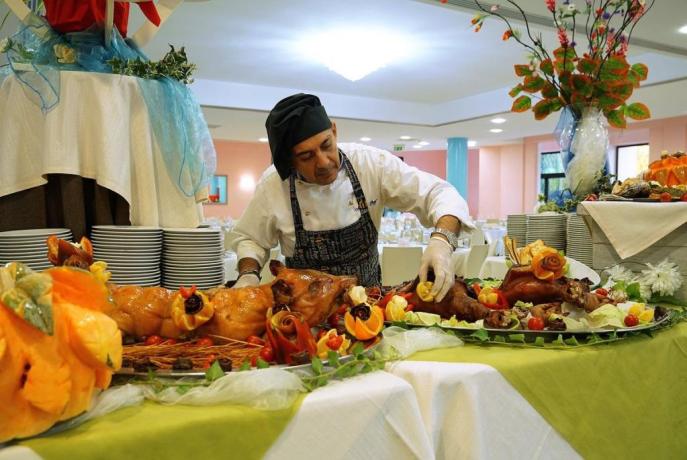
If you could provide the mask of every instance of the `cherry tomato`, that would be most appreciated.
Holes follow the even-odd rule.
[[[639,319],[636,315],[630,314],[629,314],[625,317],[624,322],[627,327],[631,327],[636,326],[639,324]]]
[[[595,290],[596,295],[603,297],[607,297],[608,295],[608,291],[605,289],[603,288],[599,288]]]
[[[684,202],[687,202],[687,193],[686,193],[681,196],[680,200]]]
[[[195,342],[195,345],[201,347],[207,347],[215,345],[212,339],[208,337],[202,337]]]
[[[527,325],[529,330],[543,330],[545,324],[543,319],[538,317],[531,317],[528,321]]]
[[[158,345],[162,342],[162,338],[158,335],[152,335],[147,337],[145,341],[145,345],[150,345],[148,346],[154,345]]]
[[[672,196],[670,193],[666,192],[662,192],[660,195],[660,198],[659,198],[661,202],[668,202],[672,201]]]
[[[335,313],[331,315],[330,316],[327,321],[328,325],[332,328],[336,328],[339,324],[340,320],[340,315],[336,313]]]
[[[170,338],[163,340],[161,343],[161,345],[173,345],[177,344],[178,341],[176,339],[172,338]]]
[[[341,346],[343,342],[343,337],[341,336],[335,336],[331,338],[326,342],[327,347],[331,349],[332,350],[338,350]]]
[[[217,358],[217,355],[213,354],[209,354],[204,362],[202,368],[205,369],[209,368]]]
[[[246,339],[246,342],[251,344],[258,345],[265,345],[265,341],[259,337],[252,335]]]
[[[263,347],[259,354],[259,357],[263,359],[263,360],[267,362],[271,362],[274,361],[274,353],[272,348],[268,346],[264,346],[266,347]]]

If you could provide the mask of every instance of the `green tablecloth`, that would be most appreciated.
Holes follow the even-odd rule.
[[[585,458],[684,458],[687,453],[687,323],[683,322],[669,329],[656,333],[655,337],[641,336],[606,345],[564,350],[528,348],[516,348],[494,345],[467,345],[459,348],[431,350],[414,354],[411,360],[426,361],[483,363],[495,367],[525,399]]]
[[[147,401],[143,405],[126,408],[90,421],[75,429],[48,437],[29,440],[21,443],[35,451],[45,459],[105,459],[156,458],[174,460],[220,458],[261,459],[283,431],[300,406],[303,398],[299,397],[291,408],[279,411],[263,411],[237,405],[197,406],[165,406]]]

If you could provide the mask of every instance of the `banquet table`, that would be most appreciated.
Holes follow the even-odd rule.
[[[109,458],[161,456],[165,458],[303,458],[420,458],[497,459],[524,458],[674,458],[687,450],[687,392],[681,391],[687,376],[687,323],[683,322],[650,336],[636,336],[616,343],[564,349],[521,348],[495,344],[485,345],[467,344],[458,347],[417,352],[407,360],[387,364],[386,370],[332,383],[309,394],[290,409],[270,413],[231,404],[205,407],[163,406],[148,402],[101,417],[67,432],[32,440],[0,450],[0,460],[51,458]]]
[[[75,71],[61,71],[60,76],[60,103],[46,113],[26,95],[28,90],[13,74],[5,78],[0,86],[0,113],[13,115],[0,117],[0,171],[4,172],[0,187],[0,198],[46,184],[48,175],[55,174],[73,175],[96,180],[97,184],[119,194],[129,205],[131,225],[174,227],[195,227],[200,223],[202,210],[198,202],[207,198],[207,190],[199,190],[195,196],[188,196],[181,191],[167,170],[159,146],[151,134],[151,120],[136,77]]]

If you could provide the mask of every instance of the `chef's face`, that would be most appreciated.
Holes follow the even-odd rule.
[[[336,139],[336,125],[332,121],[332,127],[305,140],[293,147],[293,165],[297,171],[307,182],[322,185],[326,185],[331,183],[336,179],[340,165],[340,161]]]

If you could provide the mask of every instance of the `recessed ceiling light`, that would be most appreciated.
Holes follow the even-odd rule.
[[[268,138],[264,137],[262,137],[258,139],[259,142],[266,143],[268,142]]]
[[[419,144],[416,144],[412,146],[414,147],[412,148],[419,149],[423,148],[423,146]]]
[[[687,25],[684,25],[678,29],[678,32],[683,34],[687,34]]]
[[[416,40],[410,40],[408,34],[377,28],[350,27],[316,32],[304,36],[295,45],[298,51],[308,58],[323,64],[331,70],[351,81],[356,81],[391,63],[411,56],[417,53],[419,46]]]
[[[469,147],[476,147],[477,143],[476,141],[472,140],[468,140],[467,145]]]
[[[497,117],[492,119],[491,118],[491,123],[497,124],[501,124],[506,122],[507,121],[505,118]]]
[[[503,132],[503,129],[498,128],[495,128],[488,130],[492,133],[499,133]]]
[[[370,137],[362,137],[361,136],[360,141],[364,142],[368,142],[372,140],[371,139]]]
[[[411,136],[404,135],[399,137],[401,138],[399,139],[404,140],[410,140],[411,138]]]
[[[420,141],[422,142],[418,142],[418,145],[422,146],[426,146],[430,144],[429,142],[425,141]]]

